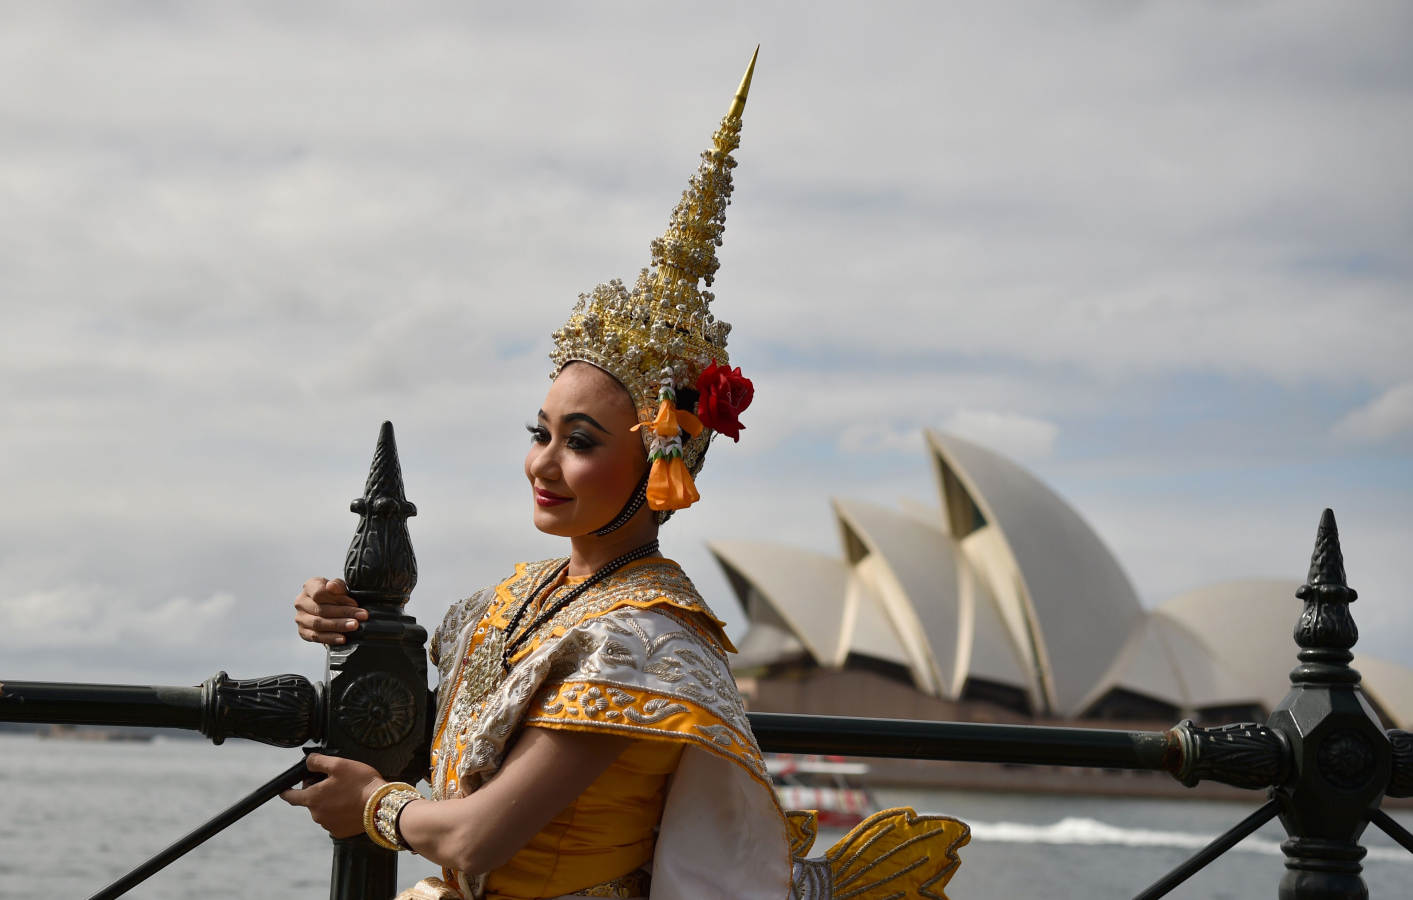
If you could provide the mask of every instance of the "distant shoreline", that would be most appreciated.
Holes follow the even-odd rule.
[[[1240,803],[1264,801],[1265,791],[1238,788],[1216,782],[1203,782],[1189,789],[1165,772],[1150,771],[900,759],[869,759],[870,772],[862,781],[870,787],[941,790],[988,793],[1048,794],[1078,796],[1107,796]],[[1382,808],[1413,809],[1413,798],[1384,797]]]
[[[200,734],[182,729],[158,728],[131,726],[103,726],[36,723],[18,723],[0,722],[0,734],[32,735],[43,739],[103,742],[110,741],[120,742],[149,741],[159,736],[171,739],[205,741],[204,737]]]

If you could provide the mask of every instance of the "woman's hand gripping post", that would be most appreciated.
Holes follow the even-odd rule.
[[[279,795],[289,805],[306,807],[314,821],[325,829],[333,838],[344,838],[363,833],[363,813],[370,795],[385,781],[373,767],[358,761],[315,753],[311,753],[306,761],[309,772],[328,776],[319,781],[307,780],[304,788],[286,790]]]
[[[357,601],[348,594],[347,584],[340,579],[329,580],[317,577],[306,581],[294,602],[296,626],[299,636],[306,641],[332,645],[344,645],[348,633],[353,631],[368,618],[368,613],[357,605]]]

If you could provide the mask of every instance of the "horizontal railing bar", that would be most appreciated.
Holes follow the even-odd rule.
[[[0,721],[77,725],[162,727],[201,730],[203,693],[202,687],[176,687],[5,681],[0,683]]]
[[[823,753],[857,756],[1175,771],[1179,749],[1168,733],[1068,727],[826,716],[754,712],[749,714],[750,724],[763,750],[776,752]],[[164,727],[202,730],[203,688],[5,681],[0,684],[0,721],[83,725]]]
[[[754,712],[748,714],[752,730],[763,750],[775,752],[836,754],[855,756],[1174,771],[1179,750],[1167,733],[1062,727],[823,716]]]

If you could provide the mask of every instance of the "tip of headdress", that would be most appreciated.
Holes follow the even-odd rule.
[[[757,45],[748,65],[747,69],[734,96],[726,117],[739,119],[744,110],[749,91],[754,70],[759,51],[759,45]]]

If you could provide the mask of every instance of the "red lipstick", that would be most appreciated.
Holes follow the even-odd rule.
[[[536,504],[541,507],[547,507],[556,506],[567,502],[573,498],[564,497],[542,489],[534,488],[534,492]]]

